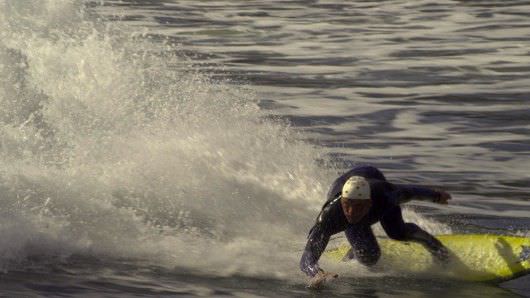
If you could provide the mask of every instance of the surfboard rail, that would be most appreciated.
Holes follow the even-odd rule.
[[[450,258],[448,263],[442,264],[434,259],[426,249],[419,244],[410,242],[397,241],[386,238],[379,239],[382,255],[375,269],[388,270],[416,275],[429,275],[443,276],[459,280],[474,281],[499,281],[512,279],[530,273],[530,238],[519,236],[484,234],[453,234],[449,235],[439,235],[435,236],[449,249]],[[337,262],[341,261],[349,249],[349,244],[342,244],[337,248],[324,252],[326,258]]]

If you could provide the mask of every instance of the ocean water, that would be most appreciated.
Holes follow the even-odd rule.
[[[341,172],[356,164],[370,164],[380,167],[391,181],[441,186],[454,195],[450,206],[413,203],[406,206],[405,217],[433,233],[490,233],[530,236],[530,50],[530,3],[518,1],[138,1],[8,0],[0,2],[0,241],[0,297],[60,297],[203,296],[268,297],[297,296],[423,297],[427,296],[488,297],[530,296],[530,278],[524,277],[497,285],[371,272],[359,265],[322,265],[339,273],[341,278],[320,291],[308,290],[298,264],[306,234],[319,210],[330,182]],[[345,241],[338,234],[333,243]]]

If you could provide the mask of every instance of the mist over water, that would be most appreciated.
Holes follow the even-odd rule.
[[[310,23],[302,11],[336,18],[333,4],[305,7],[296,1],[275,10],[258,3],[243,4],[174,2],[105,2],[48,0],[0,1],[0,220],[0,266],[5,279],[22,280],[33,274],[58,270],[48,281],[65,290],[68,274],[92,276],[109,284],[98,285],[105,289],[121,286],[145,294],[159,293],[160,287],[173,294],[214,295],[213,288],[230,288],[230,296],[247,287],[257,289],[255,295],[307,294],[298,264],[305,237],[323,201],[330,182],[346,167],[359,163],[376,163],[392,181],[446,185],[455,195],[455,206],[438,208],[429,204],[418,204],[404,210],[405,217],[435,234],[472,231],[491,231],[528,236],[527,176],[524,171],[527,140],[524,104],[513,99],[488,100],[478,109],[492,117],[476,117],[473,80],[492,81],[486,74],[467,81],[455,74],[458,88],[466,88],[471,94],[458,95],[463,105],[447,104],[442,80],[426,73],[440,71],[448,76],[454,69],[424,65],[419,58],[427,52],[402,49],[399,39],[424,42],[418,35],[443,21],[436,18],[417,28],[385,45],[371,44],[394,28],[350,28],[350,14],[362,8],[368,11],[353,21],[398,22],[368,3],[351,8],[334,22]],[[372,293],[375,288],[395,296],[393,285],[406,288],[411,283],[391,274],[374,273],[359,265],[326,264],[322,265],[354,280],[355,285],[339,284],[329,295]],[[458,65],[458,53],[439,51],[430,63]],[[481,292],[507,294],[497,288],[462,286],[455,293],[472,296]],[[499,82],[496,87],[513,87],[514,92],[526,93],[523,75],[516,80]],[[513,70],[520,47],[507,50],[506,67]],[[397,74],[404,60],[412,64],[413,74]],[[447,38],[444,30],[460,30],[440,26],[436,40]],[[490,61],[486,51],[477,51],[477,61]],[[354,42],[335,32],[365,37]],[[404,10],[403,3],[398,1],[388,9]],[[90,289],[91,283],[79,278],[78,284]],[[460,44],[457,38],[448,40],[449,48]],[[388,277],[389,284],[381,287],[380,276]],[[419,281],[411,292],[425,290]],[[340,234],[330,245],[345,241]],[[263,33],[276,28],[272,37]],[[384,234],[376,224],[376,235]],[[508,117],[506,126],[497,126]],[[514,198],[500,202],[499,197]],[[405,16],[406,23],[415,17]]]
[[[142,33],[120,25],[102,23],[87,13],[82,2],[32,1],[28,2],[3,2],[0,11],[2,28],[0,54],[2,68],[0,134],[2,138],[0,180],[2,198],[0,202],[2,242],[0,264],[4,270],[17,269],[33,257],[66,261],[70,255],[150,259],[157,264],[181,266],[227,273],[238,271],[280,273],[290,267],[297,257],[290,241],[306,229],[320,203],[329,177],[316,163],[322,163],[319,150],[296,139],[297,135],[286,123],[266,119],[257,106],[253,92],[248,89],[216,81],[192,68],[179,49],[168,44],[153,44],[143,38]],[[273,256],[277,261],[270,265],[262,259]]]

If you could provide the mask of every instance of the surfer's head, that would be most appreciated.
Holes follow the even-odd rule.
[[[372,204],[370,186],[368,182],[364,177],[358,176],[351,176],[345,183],[342,189],[341,198],[341,203],[345,215],[349,223],[355,223],[361,220],[368,212]]]

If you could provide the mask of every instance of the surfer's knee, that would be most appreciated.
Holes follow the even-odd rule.
[[[377,247],[373,247],[373,248],[358,250],[354,251],[355,259],[357,259],[359,263],[360,263],[366,266],[372,266],[376,264],[380,258],[381,256],[381,252],[379,248]]]
[[[372,266],[376,264],[380,258],[381,254],[380,250],[369,254],[361,254],[356,256],[356,258],[359,262],[360,263],[366,266]]]

